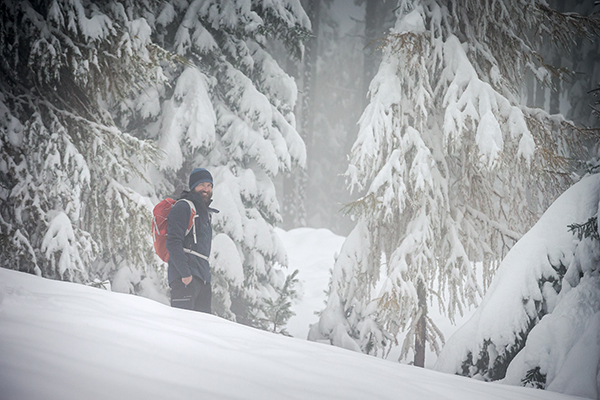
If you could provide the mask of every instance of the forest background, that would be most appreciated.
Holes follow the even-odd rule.
[[[164,2],[116,2],[60,1],[4,2],[0,5],[2,66],[0,107],[2,134],[0,236],[2,266],[57,279],[100,285],[109,280],[114,290],[166,301],[165,267],[153,254],[149,232],[152,205],[166,196],[176,196],[184,189],[189,171],[196,166],[208,167],[216,178],[215,205],[222,211],[214,217],[215,238],[211,263],[214,267],[215,314],[249,325],[284,333],[294,286],[294,273],[285,269],[287,256],[273,228],[323,227],[346,237],[353,231],[363,240],[386,236],[373,247],[365,240],[354,242],[371,251],[370,261],[393,260],[392,251],[400,242],[385,222],[392,207],[375,212],[356,230],[357,220],[369,213],[354,213],[354,219],[341,210],[348,204],[359,205],[378,170],[368,170],[360,144],[364,144],[365,110],[377,103],[379,77],[394,57],[391,28],[422,29],[401,18],[422,7],[424,19],[436,21],[438,2],[340,1],[220,2],[216,1]],[[600,80],[598,41],[589,35],[563,37],[559,47],[551,40],[541,40],[531,59],[485,53],[485,41],[473,42],[482,66],[488,57],[510,72],[526,65],[512,106],[539,118],[539,131],[544,135],[564,122],[558,114],[575,123],[538,143],[541,156],[567,154],[572,158],[560,160],[554,177],[537,181],[536,191],[525,188],[512,202],[534,198],[533,212],[506,216],[501,231],[500,255],[482,245],[480,251],[494,256],[484,281],[483,292],[502,256],[568,186],[589,172],[598,172],[597,141],[578,137],[597,126],[594,94]],[[408,319],[418,322],[419,308],[406,302],[404,310],[418,310],[410,315],[399,314],[373,317],[372,299],[351,291],[342,295],[343,312],[357,319],[345,325],[359,350],[369,353],[384,350],[394,339],[392,333]],[[519,154],[532,155],[531,145],[526,151],[507,142],[504,158],[494,149],[482,155],[498,175],[481,175],[504,178],[516,172],[506,166],[522,167]],[[594,1],[554,1],[547,4],[560,12],[594,13]],[[480,77],[498,85],[502,96],[514,89],[490,69]],[[352,279],[366,289],[373,284],[359,275],[342,277],[333,275],[334,289]],[[471,26],[458,17],[458,33],[449,35],[468,44]],[[514,177],[520,189],[536,178],[519,172]],[[374,162],[399,152],[381,146]],[[315,340],[335,340],[330,330],[315,333]],[[476,300],[475,289],[472,298],[459,300],[459,307]],[[366,273],[376,282],[379,269]],[[467,283],[460,281],[453,290],[461,290]],[[331,301],[328,310],[341,311]],[[562,74],[564,66],[575,73]],[[413,289],[420,289],[417,275]],[[489,94],[475,93],[477,100]],[[368,324],[368,336],[360,332]]]
[[[343,207],[359,197],[361,193],[351,193],[348,189],[346,174],[349,154],[358,134],[360,117],[368,102],[369,86],[380,65],[383,40],[396,21],[394,12],[399,5],[393,1],[325,1],[302,1],[304,8],[311,19],[314,37],[308,42],[305,58],[302,63],[281,60],[281,65],[295,77],[300,91],[296,114],[299,130],[307,147],[307,182],[298,184],[288,176],[278,181],[278,193],[283,205],[283,227],[287,229],[305,225],[318,228],[326,228],[346,237],[355,224],[347,213],[342,212]],[[552,114],[559,114],[583,127],[594,127],[599,124],[594,112],[599,71],[597,49],[598,43],[580,36],[574,39],[571,47],[563,49],[546,39],[540,49],[541,55],[555,68],[569,68],[574,74],[564,79],[554,75],[551,87],[538,81],[531,72],[527,73],[520,92],[522,104],[528,107],[541,108]],[[590,15],[598,10],[593,1],[572,2],[557,0],[548,2],[552,9],[563,12],[576,12],[582,15]],[[306,190],[293,191],[300,185],[306,185]]]

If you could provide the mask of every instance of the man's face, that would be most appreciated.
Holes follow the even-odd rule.
[[[194,188],[194,192],[202,194],[201,195],[201,196],[205,203],[209,204],[208,203],[212,197],[213,191],[212,192],[213,185],[209,182],[203,182],[199,184]]]

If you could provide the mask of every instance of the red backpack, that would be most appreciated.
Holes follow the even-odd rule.
[[[168,223],[167,219],[170,211],[177,201],[171,198],[164,199],[156,205],[153,210],[153,217],[152,226],[154,247],[157,254],[164,262],[168,262],[169,258],[169,253],[166,247],[167,235],[167,229]],[[189,223],[186,231],[186,235],[188,234],[194,225],[194,221],[196,214],[196,210],[194,205],[191,201],[184,199],[180,200],[188,203],[191,210]]]

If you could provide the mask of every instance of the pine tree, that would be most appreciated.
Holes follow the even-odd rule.
[[[476,304],[483,291],[475,272],[475,262],[483,265],[483,286],[487,286],[501,258],[533,223],[550,202],[569,182],[567,159],[574,157],[581,140],[580,132],[561,117],[519,105],[519,87],[525,70],[533,71],[543,84],[550,84],[552,74],[562,72],[545,63],[537,50],[538,42],[544,35],[560,42],[573,30],[572,20],[559,18],[557,14],[534,2],[483,1],[449,2],[399,1],[397,25],[382,43],[383,60],[370,88],[370,101],[361,118],[359,135],[354,145],[347,174],[352,188],[367,191],[364,196],[349,206],[347,210],[358,218],[358,224],[348,238],[334,267],[327,306],[308,336],[314,340],[329,340],[332,344],[357,349],[370,354],[385,356],[396,343],[401,333],[405,334],[400,357],[413,353],[415,365],[424,366],[425,344],[438,352],[444,338],[428,315],[428,307],[435,299],[442,312],[452,321],[467,308]]]
[[[270,298],[265,300],[265,309],[266,317],[263,322],[273,326],[269,328],[272,332],[290,336],[285,327],[289,319],[296,314],[291,310],[292,302],[296,295],[296,291],[294,287],[298,281],[297,275],[300,270],[295,270],[294,272],[286,277],[285,281],[281,287],[276,287],[277,296],[274,300]]]
[[[141,34],[148,27],[144,22],[131,20],[116,1],[97,5],[85,1],[58,1],[2,2],[0,6],[0,74],[1,141],[1,172],[0,239],[3,249],[0,260],[2,266],[52,278],[85,283],[114,278],[118,271],[128,270],[133,292],[144,293],[144,278],[161,285],[160,273],[153,261],[150,240],[146,233],[151,217],[143,198],[127,185],[156,154],[154,146],[118,128],[107,111],[106,105],[113,93],[128,94],[133,87],[153,81],[158,65],[156,57],[149,49],[148,37]]]
[[[596,341],[600,316],[599,310],[600,288],[598,278],[599,262],[597,254],[600,247],[598,228],[598,143],[598,119],[592,127],[582,130],[592,158],[574,161],[576,166],[587,165],[582,170],[586,176],[566,191],[544,214],[536,224],[515,246],[502,262],[486,295],[473,317],[450,338],[435,366],[438,370],[491,380],[503,379],[504,383],[546,389],[579,396],[593,398],[598,396],[596,366],[599,360],[590,350],[591,342]],[[590,77],[584,76],[582,80],[587,81]]]

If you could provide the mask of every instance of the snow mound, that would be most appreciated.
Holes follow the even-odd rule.
[[[600,242],[591,238],[580,239],[567,227],[575,223],[584,223],[598,214],[600,195],[600,173],[583,179],[560,196],[536,224],[511,250],[501,264],[480,306],[473,315],[448,341],[437,361],[435,369],[446,372],[481,377],[487,380],[504,379],[504,383],[534,386],[585,397],[598,398],[600,375],[600,332],[598,328],[600,317]]]

